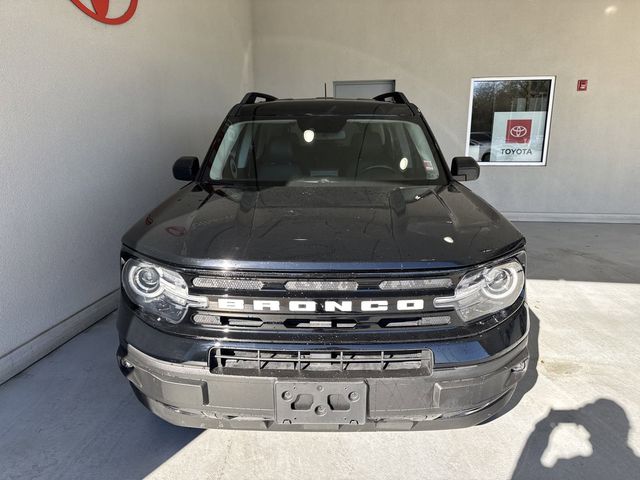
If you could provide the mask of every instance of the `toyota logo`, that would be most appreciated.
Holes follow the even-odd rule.
[[[127,9],[121,16],[113,18],[108,16],[110,0],[91,0],[91,3],[93,10],[85,4],[88,0],[71,0],[73,4],[77,6],[80,10],[90,17],[99,22],[111,25],[117,25],[122,24],[130,20],[133,16],[137,8],[138,0],[131,0]]]
[[[520,138],[525,137],[528,133],[528,129],[524,126],[520,125],[516,125],[511,128],[509,132],[512,137],[516,138]]]

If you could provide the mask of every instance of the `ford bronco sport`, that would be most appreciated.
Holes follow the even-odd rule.
[[[143,404],[165,420],[178,425],[203,428],[346,430],[430,429],[465,427],[485,421],[506,405],[527,368],[528,309],[525,300],[525,238],[504,217],[459,182],[477,179],[480,167],[469,157],[455,157],[449,169],[422,113],[399,91],[366,100],[328,99],[281,100],[254,91],[230,110],[201,165],[196,157],[183,157],[174,164],[174,177],[189,182],[129,230],[124,236],[121,257],[122,297],[118,320],[120,368]]]

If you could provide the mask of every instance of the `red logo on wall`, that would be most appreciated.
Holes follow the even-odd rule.
[[[95,20],[106,24],[113,25],[123,24],[132,18],[137,8],[138,0],[131,0],[128,8],[122,15],[116,18],[112,18],[108,17],[109,7],[110,0],[90,0],[94,10],[92,10],[81,0],[71,0],[80,10]]]
[[[532,119],[513,119],[511,120],[507,120],[506,135],[506,143],[529,143],[531,134]]]

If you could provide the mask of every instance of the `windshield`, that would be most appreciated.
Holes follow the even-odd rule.
[[[342,116],[315,116],[288,119],[243,121],[229,125],[221,140],[205,175],[209,180],[222,183],[281,184],[301,183],[314,184],[324,184],[350,182],[385,182],[397,184],[422,185],[445,184],[446,178],[423,129],[417,123],[402,120],[350,118]]]

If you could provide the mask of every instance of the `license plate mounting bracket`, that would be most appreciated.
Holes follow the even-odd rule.
[[[348,382],[322,381],[276,381],[274,390],[275,398],[276,422],[280,424],[343,424],[360,425],[365,423],[367,406],[367,384],[363,381]]]

